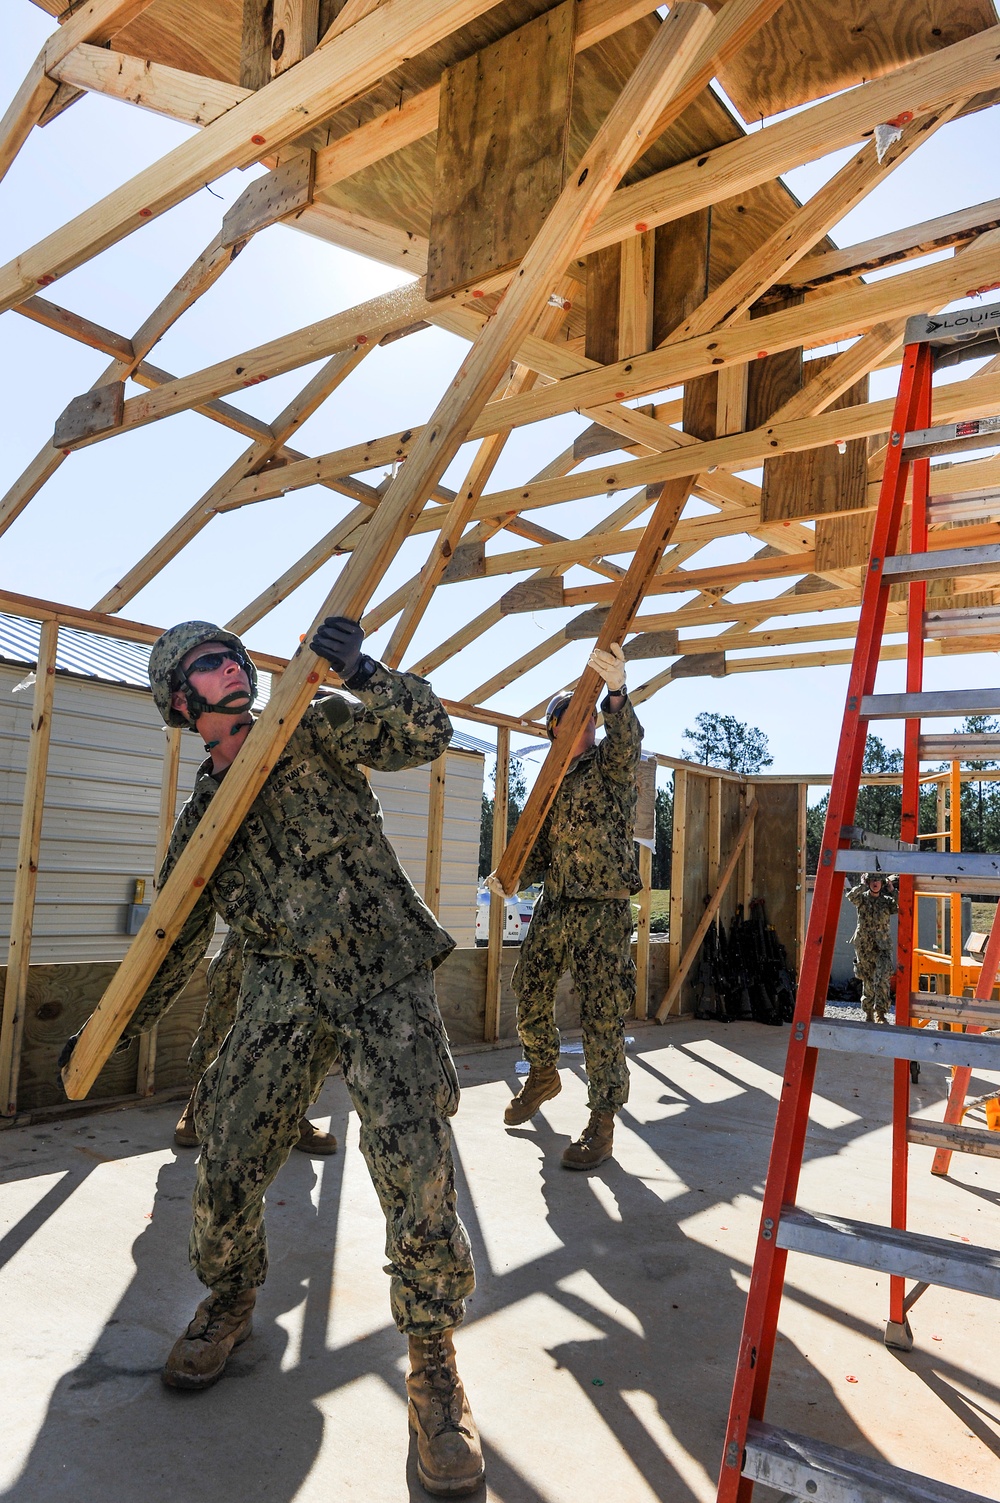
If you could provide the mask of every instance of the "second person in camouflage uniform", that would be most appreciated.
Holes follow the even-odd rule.
[[[890,919],[898,910],[898,899],[891,880],[883,878],[882,873],[864,873],[860,883],[848,891],[847,898],[857,909],[857,925],[851,941],[856,951],[855,974],[863,983],[861,1003],[866,1020],[885,1022],[891,1005],[891,979],[895,969],[895,958],[892,947]]]
[[[469,1239],[457,1214],[450,1122],[459,1102],[458,1083],[435,997],[432,971],[454,944],[418,896],[383,832],[380,808],[361,767],[390,771],[425,764],[444,752],[452,738],[449,718],[425,679],[388,670],[362,653],[363,629],[345,618],[328,618],[310,644],[335,667],[346,687],[308,706],[124,1031],[127,1037],[147,1031],[174,1001],[207,949],[218,913],[243,940],[243,970],[234,1026],[197,1088],[195,1116],[200,1141],[190,1251],[192,1266],[210,1292],[169,1354],[162,1376],[171,1387],[202,1389],[220,1378],[232,1350],[250,1336],[253,1306],[268,1269],[263,1195],[295,1143],[300,1121],[336,1056],[360,1121],[360,1145],[384,1211],[392,1315],[409,1342],[409,1420],[417,1438],[417,1472],[428,1491],[451,1496],[476,1490],[484,1474],[479,1436],[455,1365],[453,1336],[475,1282]],[[256,675],[239,639],[207,622],[187,622],[163,634],[150,655],[150,682],[167,723],[195,727],[210,754],[176,823],[160,881],[165,881],[251,731]]]
[[[627,697],[623,650],[615,643],[609,652],[595,651],[588,662],[605,680],[609,692],[602,703],[605,737],[596,741],[596,717],[592,717],[581,737],[523,872],[524,881],[544,880],[544,891],[536,905],[511,983],[518,998],[517,1027],[531,1073],[506,1110],[505,1123],[514,1126],[530,1119],[561,1087],[558,1071],[559,1035],[555,1020],[555,992],[562,974],[569,969],[579,996],[590,1115],[582,1136],[566,1148],[561,1161],[567,1169],[589,1170],[612,1156],[614,1115],[628,1099],[629,1083],[624,1041],[624,1019],[635,1006],[635,969],[631,956],[632,922],[631,895],[642,889],[633,843],[642,729]],[[550,702],[545,723],[554,740],[571,695],[560,694]],[[499,888],[493,873],[487,882],[494,892]]]

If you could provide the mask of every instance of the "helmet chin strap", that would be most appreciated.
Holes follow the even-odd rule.
[[[252,727],[253,723],[252,717],[248,719],[237,721],[231,728],[229,733],[230,737],[234,736],[243,729]],[[210,752],[220,745],[223,738],[220,737],[213,740],[205,742],[205,751]],[[234,713],[230,711],[228,713]]]
[[[206,713],[237,715],[245,713],[252,703],[252,696],[249,690],[241,688],[235,689],[226,695],[217,703],[210,703],[201,696],[185,677],[184,689],[189,727],[196,732],[197,722]]]

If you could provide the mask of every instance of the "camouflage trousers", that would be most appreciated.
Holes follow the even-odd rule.
[[[883,954],[873,957],[867,957],[864,963],[859,957],[855,965],[855,974],[862,982],[861,1006],[868,1021],[884,1021],[892,1004],[891,983],[894,967],[891,955]]]
[[[207,978],[208,999],[197,1035],[191,1047],[188,1062],[192,1083],[196,1083],[219,1053],[222,1044],[235,1021],[243,971],[243,956],[242,945],[235,931],[231,930],[219,952],[208,967]]]
[[[855,937],[856,960],[854,968],[855,974],[862,982],[862,993],[861,1004],[867,1021],[885,1021],[892,1002],[890,985],[895,966],[891,949],[885,945],[870,942],[863,933]]]
[[[629,1081],[624,1042],[624,1019],[636,1002],[635,968],[631,958],[632,912],[629,900],[586,900],[550,899],[543,893],[534,911],[511,982],[518,1000],[517,1026],[526,1059],[534,1066],[553,1066],[559,1061],[559,1034],[555,1020],[555,990],[562,975],[568,968],[579,997],[590,1110],[617,1111],[629,1098]]]
[[[392,1316],[402,1332],[431,1332],[460,1324],[475,1280],[469,1239],[457,1213],[450,1122],[460,1100],[457,1078],[436,1001],[431,968],[423,966],[373,998],[349,1003],[325,993],[323,974],[306,960],[247,954],[235,1024],[196,1090],[195,1121],[203,1146],[197,1165],[190,1258],[199,1279],[219,1295],[233,1295],[263,1284],[268,1269],[263,1197],[298,1137],[298,1125],[338,1053],[347,1086],[360,1119],[360,1146],[387,1221],[386,1247]]]

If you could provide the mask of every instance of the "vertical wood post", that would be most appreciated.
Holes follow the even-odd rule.
[[[240,57],[240,85],[245,88],[257,90],[269,82],[271,74],[271,45],[273,0],[243,0]]]
[[[625,359],[651,349],[653,330],[653,258],[655,231],[648,231],[627,237],[620,243],[619,300],[617,325],[618,341],[618,359]]]
[[[709,891],[713,891],[717,882],[721,865],[721,827],[722,781],[721,777],[711,777],[708,781],[709,785],[708,790],[709,799],[708,808],[708,885]]]
[[[278,76],[313,51],[317,45],[319,21],[319,0],[274,0],[271,31],[270,64],[272,77]]]
[[[797,838],[796,907],[796,943],[795,966],[797,975],[801,965],[805,937],[807,913],[807,806],[808,785],[799,783],[798,788],[797,819],[798,834]]]
[[[647,846],[640,844],[638,848],[639,871],[643,886],[639,898],[639,910],[637,922],[636,985],[636,998],[635,1015],[637,1020],[645,1020],[648,1015],[648,995],[650,940],[651,890],[653,851]]]
[[[441,888],[447,750],[431,763],[429,792],[427,837],[425,863],[424,900],[436,918],[440,916]]]
[[[5,1116],[15,1116],[22,1036],[29,972],[37,878],[54,693],[58,627],[55,621],[45,621],[41,627],[14,887],[6,981],[0,1036],[0,1109]]]
[[[675,768],[673,776],[673,816],[669,915],[669,954],[668,977],[671,984],[678,973],[683,952],[684,888],[684,873],[686,857],[686,840],[688,771]]]
[[[154,888],[164,859],[175,817],[179,772],[181,737],[182,733],[179,728],[166,728],[157,829],[157,837],[154,864]],[[140,1036],[137,1065],[136,1091],[139,1096],[150,1096],[155,1088],[155,1071],[157,1040],[156,1026]]]
[[[938,782],[936,800],[937,818],[936,829],[941,832],[945,832],[947,817],[947,782],[943,776]],[[946,899],[943,895],[934,899],[936,919],[936,943],[939,950],[943,952],[945,940],[945,929],[944,916]],[[946,837],[944,833],[939,834],[935,842],[937,850],[943,852],[946,848]],[[911,989],[915,990],[919,988],[919,979],[917,975],[911,983]],[[915,905],[921,900],[915,898]]]
[[[753,896],[754,868],[754,826],[751,824],[744,850],[742,869],[741,894],[740,901],[744,909],[744,917],[748,917],[750,904]],[[745,809],[751,796],[749,788],[744,787],[742,802]]]
[[[964,991],[962,980],[962,901],[960,893],[953,892],[950,896],[950,995],[961,996]],[[950,765],[949,788],[949,850],[954,853],[962,851],[961,806],[961,789],[960,762],[954,759]]]
[[[484,1025],[484,1041],[493,1042],[500,1038],[500,1006],[502,943],[505,924],[506,903],[503,899],[491,893],[490,902]],[[491,854],[491,869],[495,871],[503,854],[506,843],[509,791],[510,730],[504,726],[497,729],[497,747]]]

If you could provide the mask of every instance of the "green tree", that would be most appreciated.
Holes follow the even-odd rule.
[[[768,739],[760,729],[741,722],[735,716],[704,712],[697,714],[695,730],[685,729],[683,738],[692,744],[693,753],[687,758],[708,765],[722,767],[745,775],[755,773],[773,764],[773,758],[769,753]]]
[[[666,889],[670,887],[671,871],[673,811],[673,788],[664,786],[656,788],[655,801],[655,849],[653,855],[651,886],[655,889]]]
[[[902,783],[860,785],[852,824],[873,834],[898,838],[900,833],[902,802]],[[869,732],[866,743],[862,767],[863,773],[902,773],[903,751],[888,748],[879,736]],[[807,810],[807,872],[816,873],[829,798],[828,794]],[[918,826],[921,833],[929,833],[937,828],[936,790],[933,784],[920,794]]]
[[[507,833],[508,840],[523,809],[527,796],[527,781],[522,759],[511,758],[509,769]],[[494,798],[488,795],[484,788],[482,801],[479,865],[479,880],[485,878],[492,869],[491,851],[492,847]],[[496,758],[488,774],[491,786],[495,791],[496,773]]]
[[[1000,791],[996,782],[969,782],[962,783],[961,800],[961,842],[963,850],[982,853],[1000,851]],[[997,734],[1000,730],[1000,719],[985,715],[974,715],[966,718],[961,727],[962,734]],[[969,769],[977,772],[998,766],[997,760],[980,760],[963,763]]]

